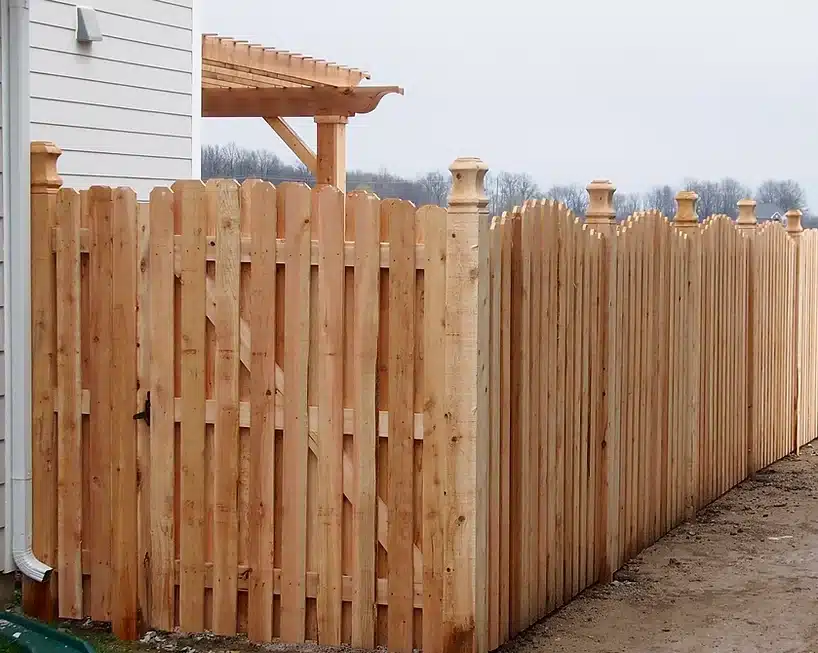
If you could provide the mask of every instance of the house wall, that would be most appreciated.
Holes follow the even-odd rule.
[[[8,0],[0,0],[0,108],[0,179],[0,566],[6,569],[9,565],[6,554],[8,550],[6,538],[6,517],[9,512],[6,505],[6,405],[5,396],[6,392],[5,327],[5,271],[4,222],[7,200],[6,185],[9,179],[4,179],[3,173],[6,160],[6,144],[3,138],[3,119],[6,113],[5,75],[7,60],[6,54],[8,27]]]
[[[63,151],[58,167],[66,187],[84,188],[94,184],[133,187],[141,199],[146,199],[153,187],[200,175],[198,125],[200,114],[200,94],[193,91],[200,82],[201,35],[196,28],[192,0],[83,0],[82,4],[96,9],[103,40],[85,46],[75,40],[76,4],[62,0],[30,0],[30,88],[31,140],[53,140]],[[0,333],[5,334],[0,339],[0,560],[7,571],[12,569],[6,524],[9,511],[6,504],[5,327],[3,280],[5,252],[2,235],[7,195],[3,183],[3,157],[0,157]],[[0,0],[0,64],[7,45],[8,0]],[[7,68],[0,65],[0,98],[2,96]],[[2,116],[0,112],[0,141],[2,145]]]
[[[31,0],[31,139],[54,141],[63,151],[59,168],[65,185],[80,189],[94,184],[135,187],[140,199],[146,199],[151,189],[181,178],[199,177],[198,158],[193,151],[199,147],[195,128],[200,112],[193,91],[201,48],[201,36],[195,31],[193,0],[91,0],[81,3],[96,9],[103,40],[84,45],[75,41],[76,3],[63,0]]]

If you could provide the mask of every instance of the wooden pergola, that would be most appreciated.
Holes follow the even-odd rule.
[[[403,94],[403,89],[396,86],[358,86],[362,81],[370,79],[369,73],[322,60],[216,35],[204,35],[202,42],[202,117],[262,117],[311,172],[319,184],[331,184],[344,191],[346,184],[346,125],[350,116],[373,111],[384,97],[391,93]],[[313,152],[285,120],[291,117],[314,117],[317,127],[317,153]]]

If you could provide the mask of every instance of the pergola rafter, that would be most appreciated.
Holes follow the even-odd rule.
[[[345,127],[349,117],[374,110],[385,96],[392,93],[403,94],[403,89],[396,86],[358,86],[362,81],[370,79],[370,75],[363,71],[326,61],[215,35],[204,35],[202,42],[202,117],[262,117],[313,174],[317,182],[331,184],[345,190],[346,167],[345,162]],[[290,117],[314,117],[317,123],[318,137],[317,154],[313,152],[283,119]]]

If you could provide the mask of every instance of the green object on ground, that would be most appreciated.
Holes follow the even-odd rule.
[[[0,612],[0,651],[4,650],[1,645],[6,641],[12,644],[11,648],[5,650],[15,651],[19,650],[34,653],[95,653],[93,647],[86,642],[56,629],[13,613],[7,612]]]

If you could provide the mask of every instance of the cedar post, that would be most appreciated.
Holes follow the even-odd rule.
[[[54,411],[56,362],[56,316],[53,305],[55,297],[55,259],[52,248],[52,237],[56,219],[57,194],[63,183],[57,172],[57,161],[62,151],[51,142],[32,142],[30,165],[31,193],[30,221],[31,227],[31,373],[32,549],[35,556],[49,566],[56,567],[57,531],[57,453]],[[24,584],[24,608],[27,613],[44,621],[53,621],[57,615],[57,597],[56,578],[41,584],[26,580]],[[25,383],[24,379],[9,381]]]
[[[688,236],[689,268],[688,296],[685,303],[688,312],[687,323],[689,336],[686,342],[677,344],[688,348],[687,355],[691,363],[688,378],[687,410],[683,414],[687,421],[685,433],[689,439],[686,449],[685,512],[687,520],[694,518],[698,507],[699,463],[700,411],[700,386],[701,362],[700,351],[701,329],[701,254],[699,246],[699,223],[695,205],[699,197],[694,191],[684,190],[676,194],[677,211],[673,219],[673,226]]]
[[[746,390],[747,394],[747,439],[746,462],[746,475],[753,479],[756,471],[754,406],[754,382],[755,376],[753,367],[754,363],[753,296],[754,274],[753,250],[754,242],[751,237],[748,241],[747,272],[747,299],[746,310],[747,320],[746,324],[747,342],[746,358],[747,366]],[[750,236],[754,233],[758,226],[756,211],[757,201],[750,199],[742,199],[737,202],[738,212],[736,223],[738,230]]]
[[[600,553],[599,557],[598,582],[609,582],[620,565],[619,550],[619,491],[620,475],[619,382],[615,358],[617,333],[616,326],[616,316],[617,232],[613,199],[616,188],[609,180],[594,180],[586,187],[589,197],[589,206],[586,212],[586,223],[604,236],[607,273],[605,281],[607,287],[603,292],[607,297],[602,327],[607,334],[603,347],[603,391],[606,399],[600,412],[600,422],[597,426],[594,445],[597,449],[599,477],[599,506],[597,512],[597,540]]]
[[[800,317],[800,244],[803,228],[801,223],[802,213],[799,209],[791,209],[786,214],[786,229],[795,246],[794,277],[793,319],[791,337],[793,351],[792,372],[793,395],[792,400],[792,443],[793,451],[797,456],[799,453],[799,431],[798,427],[799,415],[800,353],[800,331],[799,327]]]
[[[327,184],[334,186],[344,193],[346,192],[346,126],[349,118],[343,116],[319,116],[314,118],[317,125],[317,159],[315,175],[317,185]]]
[[[445,430],[445,472],[442,502],[444,535],[443,566],[443,653],[488,653],[488,605],[487,574],[488,518],[487,514],[488,424],[479,424],[477,416],[484,413],[481,404],[488,396],[477,387],[485,379],[478,366],[484,364],[488,352],[484,342],[488,333],[477,325],[485,321],[478,299],[482,295],[479,286],[480,269],[478,249],[482,222],[488,223],[487,200],[483,189],[487,166],[477,158],[459,158],[449,167],[453,177],[448,209],[446,241],[445,374],[444,408]],[[435,642],[423,646],[434,650]]]

